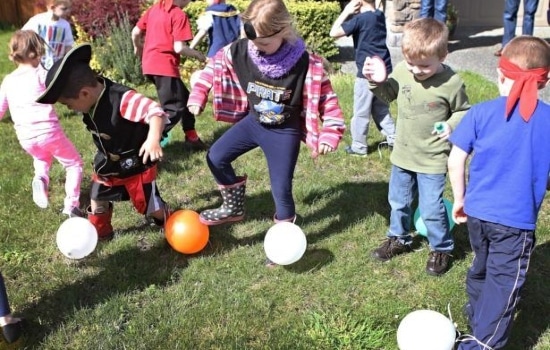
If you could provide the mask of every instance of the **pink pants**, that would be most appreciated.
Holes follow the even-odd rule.
[[[49,183],[49,171],[54,157],[65,168],[66,174],[65,188],[66,196],[64,200],[64,208],[79,207],[80,188],[82,177],[83,162],[79,153],[75,147],[61,129],[33,139],[20,141],[22,148],[33,157],[34,175],[34,179],[41,178],[45,181],[47,186]]]

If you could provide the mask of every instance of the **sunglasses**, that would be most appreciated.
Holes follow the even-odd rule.
[[[243,26],[246,36],[249,40],[252,40],[264,38],[269,38],[274,36],[280,33],[284,28],[282,28],[279,30],[269,35],[265,36],[258,37],[255,29],[253,25],[249,22],[244,22]]]

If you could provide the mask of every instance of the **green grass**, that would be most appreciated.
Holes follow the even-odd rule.
[[[419,237],[416,243],[417,251],[382,264],[369,258],[369,252],[381,242],[388,224],[387,188],[390,163],[388,151],[371,153],[367,158],[352,158],[341,150],[313,161],[304,146],[300,155],[294,182],[297,211],[302,216],[298,222],[308,238],[308,249],[300,261],[290,266],[268,269],[264,267],[263,237],[272,224],[273,207],[265,161],[260,151],[252,151],[234,162],[239,174],[248,173],[247,216],[243,222],[211,228],[209,244],[200,254],[185,256],[172,250],[157,229],[142,225],[141,218],[127,202],[116,203],[113,221],[117,235],[113,241],[99,244],[93,255],[80,261],[69,261],[60,254],[55,243],[55,232],[63,220],[58,211],[62,208],[64,176],[63,170],[57,162],[51,169],[51,206],[43,211],[36,207],[31,199],[32,160],[18,145],[11,122],[1,122],[0,185],[0,263],[14,312],[27,318],[30,325],[19,347],[30,349],[376,349],[396,350],[396,331],[401,319],[412,310],[427,308],[446,314],[448,304],[460,329],[465,330],[466,324],[461,309],[466,300],[464,279],[472,257],[464,227],[455,228],[456,246],[453,268],[441,278],[430,277],[424,271],[427,254],[427,242]],[[548,287],[550,256],[550,208],[545,204],[540,216],[536,250],[508,349],[550,349]],[[183,135],[178,128],[167,150],[158,181],[163,197],[174,207],[198,211],[219,204],[219,195],[202,153],[190,153],[182,150]],[[79,117],[60,108],[61,121],[65,130],[85,158],[84,194],[91,174],[90,164],[95,149]],[[461,71],[473,102],[496,96],[496,86],[477,75]],[[228,126],[214,121],[208,109],[197,121],[197,129],[205,141],[213,142]],[[353,76],[337,75],[333,80],[346,116],[351,116]],[[372,151],[383,137],[372,127],[369,141]],[[155,96],[150,86],[142,91]],[[341,147],[350,141],[347,133]]]

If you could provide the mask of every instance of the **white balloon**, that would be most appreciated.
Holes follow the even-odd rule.
[[[279,265],[288,265],[294,263],[300,259],[305,252],[307,245],[306,237],[300,227],[290,222],[282,222],[274,225],[268,230],[264,240],[264,249],[267,257],[273,262]]]
[[[452,350],[454,346],[456,338],[456,331],[452,322],[444,315],[435,311],[429,310],[417,310],[407,314],[400,323],[397,332],[397,340],[399,349],[404,350]]]
[[[74,217],[66,220],[62,223],[57,232],[56,241],[58,248],[62,254],[71,259],[81,259],[87,256],[95,250],[98,240],[97,229],[86,218]]]

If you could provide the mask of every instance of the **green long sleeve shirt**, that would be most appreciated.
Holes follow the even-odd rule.
[[[448,65],[443,65],[444,70],[423,81],[417,81],[412,73],[408,71],[404,61],[398,63],[386,82],[376,85],[372,84],[371,89],[376,96],[389,103],[395,99],[397,103],[396,138],[390,160],[394,165],[413,172],[429,174],[441,174],[447,172],[447,160],[451,145],[447,140],[442,140],[436,135],[432,135],[435,122],[447,122],[453,130],[470,107],[463,80]]]

